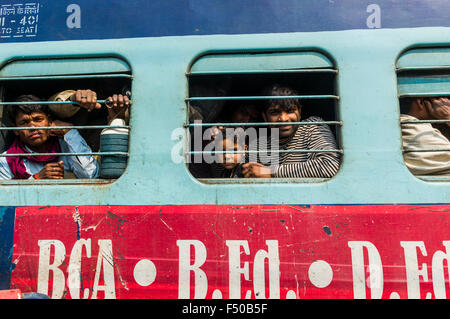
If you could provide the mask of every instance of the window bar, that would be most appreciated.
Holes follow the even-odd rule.
[[[244,184],[249,185],[263,182],[264,183],[271,184],[290,183],[288,184],[297,183],[314,183],[325,182],[330,180],[330,178],[304,177],[297,177],[291,178],[287,177],[277,178],[250,178],[239,177],[235,178],[198,178],[199,181],[208,184],[237,184],[241,185]]]
[[[429,123],[433,123],[437,124],[442,123],[450,123],[450,120],[409,120],[407,121],[402,121],[399,123],[404,124],[412,124]]]
[[[266,122],[232,123],[191,123],[184,126],[187,127],[204,127],[221,126],[225,127],[246,126],[280,126],[285,125],[288,123],[291,125],[338,125],[342,126],[342,121],[319,121],[318,122]]]
[[[409,93],[404,93],[400,95],[399,94],[399,98],[412,97],[434,97],[445,96],[449,96],[450,94],[450,92],[448,91],[446,92],[432,92],[434,93],[427,92]]]
[[[126,74],[94,74],[92,75],[62,75],[40,76],[18,76],[4,77],[0,77],[0,81],[24,80],[36,80],[57,79],[70,79],[103,78],[127,78],[132,79],[133,77],[132,75]]]
[[[130,153],[126,152],[88,152],[86,153],[31,153],[9,154],[5,154],[7,153],[0,154],[0,157],[18,157],[37,156],[89,156],[93,155],[104,156],[112,156],[112,155],[128,157]]]
[[[63,129],[93,129],[114,128],[130,128],[130,126],[126,125],[93,125],[89,126],[49,126],[41,127],[37,126],[29,127],[0,127],[0,131],[7,131],[26,130],[42,130]]]
[[[233,100],[260,100],[291,99],[296,99],[294,98],[301,99],[334,99],[338,100],[340,96],[332,95],[296,95],[294,96],[231,96],[209,97],[191,97],[186,99],[186,101],[210,101]]]
[[[422,66],[410,67],[406,67],[396,68],[396,72],[399,73],[411,71],[419,71],[438,70],[450,70],[450,66],[439,65],[437,66]]]
[[[333,73],[337,75],[338,71],[334,69],[297,69],[299,70],[291,69],[286,70],[241,70],[219,71],[197,71],[186,73],[186,76],[191,76],[214,75],[223,75],[244,74],[242,75],[249,74],[259,74],[294,73]]]
[[[323,153],[321,152],[328,153],[339,153],[343,154],[343,150],[341,149],[329,149],[315,150],[302,149],[298,150],[262,150],[254,151],[256,150],[236,151],[193,151],[185,152],[186,155],[207,154],[244,154],[249,153],[247,154],[269,153]]]
[[[0,102],[0,105],[12,105],[16,106],[23,105],[44,105],[67,104],[73,104],[75,105],[79,103],[73,101],[27,101],[23,102]],[[54,129],[90,129],[113,128],[130,128],[130,126],[122,125],[113,126],[109,125],[96,125],[94,126],[61,126],[43,127],[39,127],[39,129],[45,129],[43,130]],[[7,130],[27,130],[36,129],[36,127],[0,127],[0,131]],[[108,106],[110,104],[110,100],[97,100],[97,103],[104,104]]]
[[[450,151],[450,148],[423,148],[413,149],[406,148],[401,150],[405,153],[408,152],[446,152]]]
[[[341,145],[342,141],[342,137],[340,133],[340,127],[342,127],[342,121],[337,121],[341,123],[339,124],[338,124],[332,128],[332,131],[334,134],[337,145]],[[336,99],[332,101],[333,105],[334,118],[338,119],[339,117],[339,101],[340,100]],[[338,90],[336,86],[336,81],[334,81],[333,89],[333,93],[338,96],[339,96],[338,92]]]
[[[69,178],[67,179],[38,179],[40,180],[32,179],[18,179],[0,180],[0,184],[5,185],[46,185],[50,184],[53,185],[58,184],[69,185],[78,184],[82,185],[91,184],[95,185],[102,184],[109,184],[116,179],[109,179],[95,178],[91,179],[77,178]]]
[[[14,105],[12,106],[21,105],[45,105],[64,104],[78,104],[77,102],[73,101],[27,101],[25,102],[0,102],[0,105]],[[97,100],[97,103],[108,105],[110,104],[110,100]]]
[[[442,176],[431,176],[421,175],[417,175],[415,176],[425,181],[433,182],[446,181],[446,182],[450,181],[450,177]]]

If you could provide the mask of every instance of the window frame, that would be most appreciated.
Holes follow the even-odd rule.
[[[450,47],[418,47],[407,49],[399,55],[395,64],[395,69],[397,84],[397,100],[399,104],[399,115],[401,115],[400,107],[402,98],[445,96],[450,97]],[[423,148],[405,149],[402,144],[401,150],[404,164],[409,172],[415,177],[426,182],[450,182],[450,176],[418,175],[414,174],[406,165],[404,154],[407,152],[417,152],[450,151],[450,149]],[[425,120],[403,121],[399,120],[400,130],[402,125],[407,124],[422,123],[437,124],[450,122],[450,120]]]
[[[189,155],[193,155],[189,144],[190,138],[186,138],[183,151],[184,158],[187,171],[194,180],[206,185],[260,184],[290,184],[299,183],[304,184],[325,183],[335,178],[339,173],[343,164],[344,156],[341,128],[344,123],[340,119],[340,99],[338,89],[339,71],[335,63],[327,52],[316,50],[294,50],[272,51],[259,51],[255,52],[247,51],[237,51],[229,50],[226,52],[207,52],[196,57],[190,64],[186,72],[187,88],[187,97],[185,98],[186,110],[186,123],[184,126],[186,136],[190,136],[189,128],[196,125],[191,123],[189,117],[190,102],[195,101],[199,101],[201,99],[191,97],[189,93],[190,89],[190,80],[193,76],[212,75],[267,74],[300,73],[334,73],[333,85],[334,95],[329,94],[321,96],[312,94],[308,96],[302,95],[297,96],[306,99],[334,99],[334,120],[319,122],[319,124],[328,124],[336,140],[337,146],[336,152],[340,153],[340,161],[339,168],[335,175],[330,178],[283,178],[279,177],[265,178],[198,178],[193,175],[189,168],[189,163],[186,159]],[[262,63],[257,61],[249,65],[241,61],[239,64],[246,64],[247,69],[238,69],[230,70],[230,65],[226,65],[225,61],[230,57],[234,56],[240,58],[245,57],[246,62],[258,56],[270,60],[270,58],[278,55],[278,62],[272,63],[268,68],[261,67]],[[216,58],[220,61],[219,66],[219,72],[215,63],[205,63],[205,67],[199,68],[198,65],[199,61],[209,57]],[[225,126],[236,126],[235,123],[202,123],[201,126],[211,126],[219,124]],[[308,58],[304,59],[299,59],[300,56],[311,56],[315,62],[312,66],[307,64]],[[301,119],[298,125],[313,125],[318,123],[310,122],[305,122]],[[290,56],[289,62],[283,62],[280,56]],[[228,100],[241,100],[240,96],[227,99]],[[241,126],[250,126],[254,123],[244,124],[240,123]],[[255,99],[266,99],[269,97],[258,97]],[[226,98],[220,97],[215,100],[225,100]]]
[[[105,79],[129,79],[130,83],[130,89],[132,92],[133,80],[133,73],[130,63],[120,56],[108,54],[108,55],[68,56],[63,55],[55,56],[23,57],[9,60],[0,65],[0,106],[3,116],[3,111],[6,105],[15,103],[7,101],[3,101],[4,83],[10,81],[62,80]],[[69,127],[76,130],[88,129],[124,128],[128,130],[128,148],[127,152],[99,152],[93,151],[85,154],[100,156],[98,158],[99,170],[101,169],[100,155],[110,155],[127,156],[127,164],[124,170],[120,176],[116,178],[103,178],[99,177],[90,179],[74,178],[70,178],[59,180],[38,180],[34,179],[26,180],[0,180],[0,185],[97,185],[112,184],[122,177],[127,172],[130,159],[130,150],[129,143],[132,132],[132,128],[130,124],[122,125],[74,125]],[[49,101],[43,101],[38,104],[74,104],[74,102],[64,101],[53,102]],[[12,131],[22,129],[19,127],[5,127],[1,126],[0,131]],[[104,100],[97,100],[101,104],[107,102]],[[66,128],[62,126],[54,126],[53,128]],[[50,129],[50,127],[41,127],[41,129]],[[85,153],[69,153],[76,155]]]

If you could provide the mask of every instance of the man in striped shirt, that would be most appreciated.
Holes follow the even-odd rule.
[[[265,122],[281,122],[286,124],[278,125],[273,125],[271,131],[276,127],[279,133],[266,138],[259,136],[258,145],[258,151],[266,149],[270,154],[270,150],[282,150],[278,153],[274,152],[269,155],[270,163],[250,162],[243,165],[242,170],[244,177],[249,178],[331,178],[337,173],[340,163],[339,153],[333,152],[314,152],[315,151],[337,149],[336,141],[328,125],[322,124],[302,125],[290,124],[301,120],[301,103],[297,98],[290,99],[270,99],[266,101],[262,110],[262,116]],[[273,85],[263,94],[269,96],[292,96],[299,95],[292,88]],[[312,116],[303,121],[312,123],[323,121],[320,117]],[[285,152],[285,151],[309,150],[313,152]]]

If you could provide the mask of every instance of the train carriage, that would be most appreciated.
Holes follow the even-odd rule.
[[[450,235],[448,231],[450,187],[448,177],[415,176],[404,163],[405,151],[433,152],[437,149],[409,150],[402,146],[399,98],[449,95],[450,35],[446,1],[409,1],[401,4],[396,1],[315,1],[313,5],[302,1],[179,1],[57,1],[39,0],[32,3],[2,0],[0,6],[0,90],[2,111],[17,95],[29,92],[41,95],[49,106],[48,97],[63,89],[92,88],[102,93],[101,100],[116,90],[131,96],[130,123],[117,128],[126,129],[126,150],[91,148],[101,163],[107,156],[126,158],[116,177],[105,174],[98,179],[28,180],[5,180],[0,183],[0,289],[25,293],[37,292],[55,299],[295,299],[340,298],[431,299],[448,298]],[[213,178],[196,174],[189,162],[198,154],[202,159],[208,150],[191,148],[197,130],[221,124],[206,115],[200,124],[192,119],[190,109],[196,106],[213,114],[218,106],[226,109],[228,101],[255,101],[268,99],[258,93],[260,87],[281,80],[297,88],[304,105],[304,114],[320,116],[336,139],[341,161],[337,174],[329,178],[255,178],[245,179]],[[80,132],[95,132],[98,139],[109,124],[76,124]],[[2,122],[2,135],[15,130]]]

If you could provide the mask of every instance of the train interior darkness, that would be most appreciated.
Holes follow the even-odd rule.
[[[99,100],[105,99],[114,94],[130,94],[131,90],[131,79],[124,77],[82,77],[84,78],[68,79],[55,78],[53,79],[33,79],[9,80],[0,82],[0,97],[2,102],[11,102],[21,95],[34,95],[46,102],[52,95],[66,90],[89,89],[95,91]],[[59,120],[80,126],[89,125],[107,125],[107,111],[104,105],[101,109],[88,112],[82,109],[70,118],[63,118]],[[99,149],[99,138],[101,129],[83,129],[78,131],[88,143],[92,150],[95,151]],[[3,151],[8,147],[14,134],[10,131],[1,131],[1,138],[4,145],[0,145]],[[1,106],[1,122],[2,126],[11,126],[10,119],[5,108]]]
[[[307,96],[316,95],[329,95],[338,96],[335,72],[281,72],[279,73],[235,74],[193,75],[189,77],[189,97],[218,97],[222,96],[241,97],[261,96],[264,88],[273,84],[290,87],[296,90],[298,94]],[[252,104],[260,108],[261,101],[248,99],[240,101],[219,100],[209,101],[190,101],[190,120],[191,124],[195,119],[200,119],[206,123],[220,122],[227,118],[229,107],[237,103]],[[328,98],[306,98],[301,100],[302,108],[300,122],[311,116],[319,116],[325,121],[339,121],[338,99]],[[338,147],[340,146],[339,125],[329,125],[336,138]],[[194,177],[203,178],[209,177],[197,173],[196,165],[190,164],[190,170]],[[191,139],[191,150],[193,147],[194,140]]]

